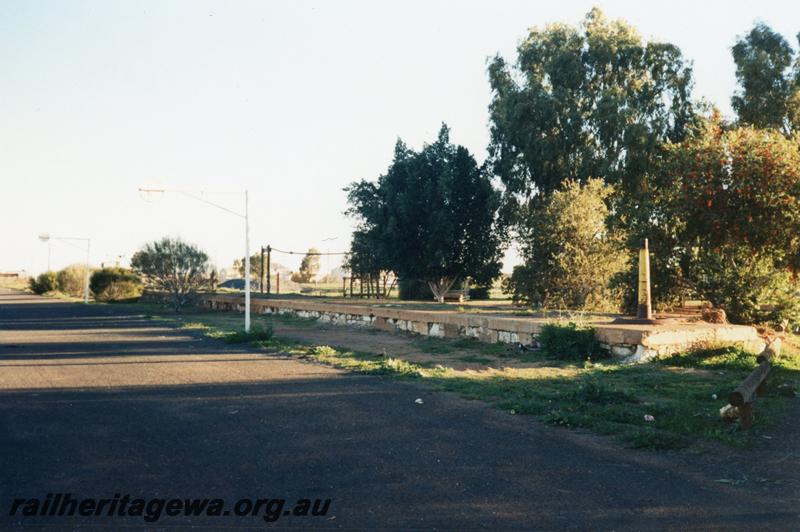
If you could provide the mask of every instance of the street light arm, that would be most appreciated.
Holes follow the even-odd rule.
[[[247,219],[247,214],[242,214],[223,206],[207,200],[201,197],[185,191],[177,191],[186,196],[214,207],[227,212],[242,219]]]
[[[244,220],[245,224],[245,319],[245,332],[250,332],[250,277],[251,273],[250,262],[249,239],[249,206],[248,191],[244,190],[244,198],[245,202],[244,209],[244,214],[239,213],[231,209],[207,200],[202,197],[184,190],[175,189],[171,190],[163,189],[149,189],[140,187],[138,191],[146,193],[150,192],[155,193],[176,192],[229,213],[239,218]]]
[[[50,236],[49,239],[56,240],[74,240],[90,242],[90,238],[72,237],[66,237]]]
[[[210,201],[202,197],[187,191],[178,189],[155,189],[143,188],[139,187],[139,192],[150,192],[159,193],[172,192],[181,194],[195,200],[202,202],[219,209],[225,211],[238,217],[243,219],[247,216],[228,208]]]

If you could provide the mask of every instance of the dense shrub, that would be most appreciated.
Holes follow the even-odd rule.
[[[741,247],[727,247],[700,251],[691,263],[691,274],[694,280],[694,289],[715,307],[724,309],[728,320],[734,323],[765,323],[778,324],[785,319],[793,324],[800,322],[800,282],[791,272],[777,264],[773,256],[769,254],[758,254]]]
[[[413,279],[400,279],[398,285],[399,299],[404,300],[416,300],[431,301],[431,293],[430,289],[426,283],[422,281]]]
[[[222,336],[225,342],[234,344],[237,343],[264,342],[270,341],[274,335],[274,331],[271,325],[265,326],[254,326],[250,332],[238,331]]]
[[[504,289],[512,294],[515,301],[526,302],[538,307],[609,311],[617,311],[621,305],[621,297],[609,287],[611,280],[624,270],[631,254],[626,250],[622,231],[610,229],[607,223],[610,213],[607,202],[615,189],[598,179],[590,179],[583,185],[575,181],[566,181],[562,187],[546,197],[539,197],[523,209],[519,219],[520,249],[524,264],[516,267],[511,277],[504,282]]]
[[[732,128],[714,114],[686,141],[665,146],[647,203],[641,210],[647,213],[647,219],[631,233],[651,240],[654,299],[662,306],[669,306],[684,297],[706,300],[725,310],[732,323],[797,322],[800,312],[799,285],[794,275],[800,270],[800,190],[800,144],[797,138],[786,138],[776,131],[747,128]],[[627,274],[628,302],[634,302],[635,267]]]
[[[75,297],[79,297],[83,296],[85,292],[86,274],[86,264],[72,264],[59,271],[57,275],[58,290],[63,293]]]
[[[580,326],[572,322],[566,325],[551,323],[544,325],[538,337],[538,342],[543,353],[548,356],[564,360],[580,361],[601,358],[608,356],[607,352],[601,349],[595,337],[595,328]]]
[[[32,292],[40,295],[49,292],[57,290],[58,288],[57,276],[55,272],[51,271],[46,271],[36,277],[29,280],[29,285]]]
[[[484,285],[480,286],[476,285],[470,287],[469,291],[469,295],[471,300],[479,301],[488,300],[490,299],[490,292],[491,286]]]
[[[131,270],[115,267],[110,267],[98,270],[93,273],[90,280],[90,288],[96,300],[101,301],[118,301],[127,299],[138,298],[142,292],[142,282],[140,277],[136,273]]]
[[[207,285],[208,257],[202,250],[177,238],[165,237],[158,241],[148,243],[135,253],[131,259],[131,265],[133,269],[147,280],[149,286],[168,294],[171,305],[176,312],[194,300],[197,290]]]

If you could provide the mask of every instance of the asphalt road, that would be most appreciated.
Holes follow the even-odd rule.
[[[51,529],[136,528],[221,528],[468,529],[800,529],[798,484],[771,469],[768,478],[752,481],[757,450],[717,458],[676,453],[661,454],[623,449],[610,440],[548,426],[445,393],[430,392],[411,384],[352,374],[307,362],[229,346],[159,324],[119,307],[74,304],[24,295],[0,294],[0,528],[26,527]],[[152,523],[138,516],[92,516],[24,516],[20,504],[11,516],[14,499],[44,499],[60,492],[77,498],[222,498],[229,516],[162,516]],[[299,499],[332,499],[326,516],[281,515],[277,521],[265,523],[266,501],[257,516],[237,517],[231,509],[237,500],[286,499],[288,509]]]

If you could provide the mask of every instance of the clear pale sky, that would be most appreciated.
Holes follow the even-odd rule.
[[[244,256],[244,229],[240,219],[177,194],[149,204],[136,191],[143,184],[226,194],[206,194],[207,198],[241,211],[243,189],[250,190],[251,250],[268,243],[283,249],[340,251],[348,247],[352,222],[344,218],[344,185],[361,178],[373,179],[386,170],[398,135],[415,148],[434,137],[442,121],[451,126],[451,139],[468,147],[482,162],[488,140],[486,59],[498,53],[513,61],[515,48],[530,27],[558,21],[576,24],[596,4],[611,18],[625,18],[646,38],[674,42],[694,64],[695,96],[708,98],[728,114],[735,81],[730,46],[758,20],[766,22],[797,47],[796,33],[800,30],[800,1],[461,1],[257,1],[60,1],[2,0],[0,12],[0,270],[42,271],[47,266],[47,246],[37,240],[38,233],[92,237],[92,263],[111,262],[118,255],[129,257],[142,243],[167,235],[180,236],[203,247],[219,267],[228,267],[234,258]],[[57,241],[51,246],[54,269],[83,259],[81,250]],[[275,257],[280,262],[295,268],[300,260]]]

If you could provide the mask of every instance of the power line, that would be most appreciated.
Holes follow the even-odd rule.
[[[347,255],[349,252],[309,252],[287,251],[281,250],[271,247],[271,251],[281,253],[292,255],[299,255],[320,256]]]

